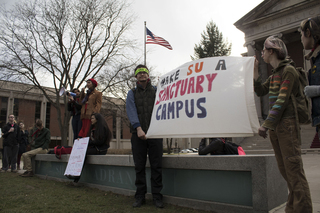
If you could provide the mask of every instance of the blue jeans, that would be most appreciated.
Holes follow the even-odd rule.
[[[2,169],[6,171],[9,169],[9,163],[11,166],[11,170],[16,170],[17,157],[19,149],[19,144],[12,146],[5,146],[4,148],[4,152]]]

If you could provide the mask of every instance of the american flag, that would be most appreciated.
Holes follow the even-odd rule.
[[[157,44],[165,47],[171,50],[172,50],[172,48],[168,41],[167,41],[164,39],[160,37],[155,35],[147,28],[146,27],[147,35],[147,39],[146,44]]]

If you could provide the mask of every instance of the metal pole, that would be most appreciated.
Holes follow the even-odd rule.
[[[144,65],[146,65],[146,20],[144,23]]]

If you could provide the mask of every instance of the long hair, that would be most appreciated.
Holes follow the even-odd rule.
[[[305,20],[301,22],[300,27],[300,29],[304,35],[308,28],[309,30],[311,35],[314,40],[316,46],[320,44],[320,16],[315,16],[317,17],[310,18]]]
[[[112,138],[112,134],[103,116],[99,113],[94,113],[90,116],[95,116],[95,117],[97,121],[96,123],[90,126],[90,131],[88,131],[88,137],[90,137],[91,131],[94,127],[95,130],[94,137],[95,140],[101,141],[105,141],[105,143],[109,145],[110,142]]]

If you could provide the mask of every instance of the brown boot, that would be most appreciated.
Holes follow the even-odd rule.
[[[26,174],[22,174],[21,177],[33,177],[33,175],[34,175],[32,171],[28,172]]]

